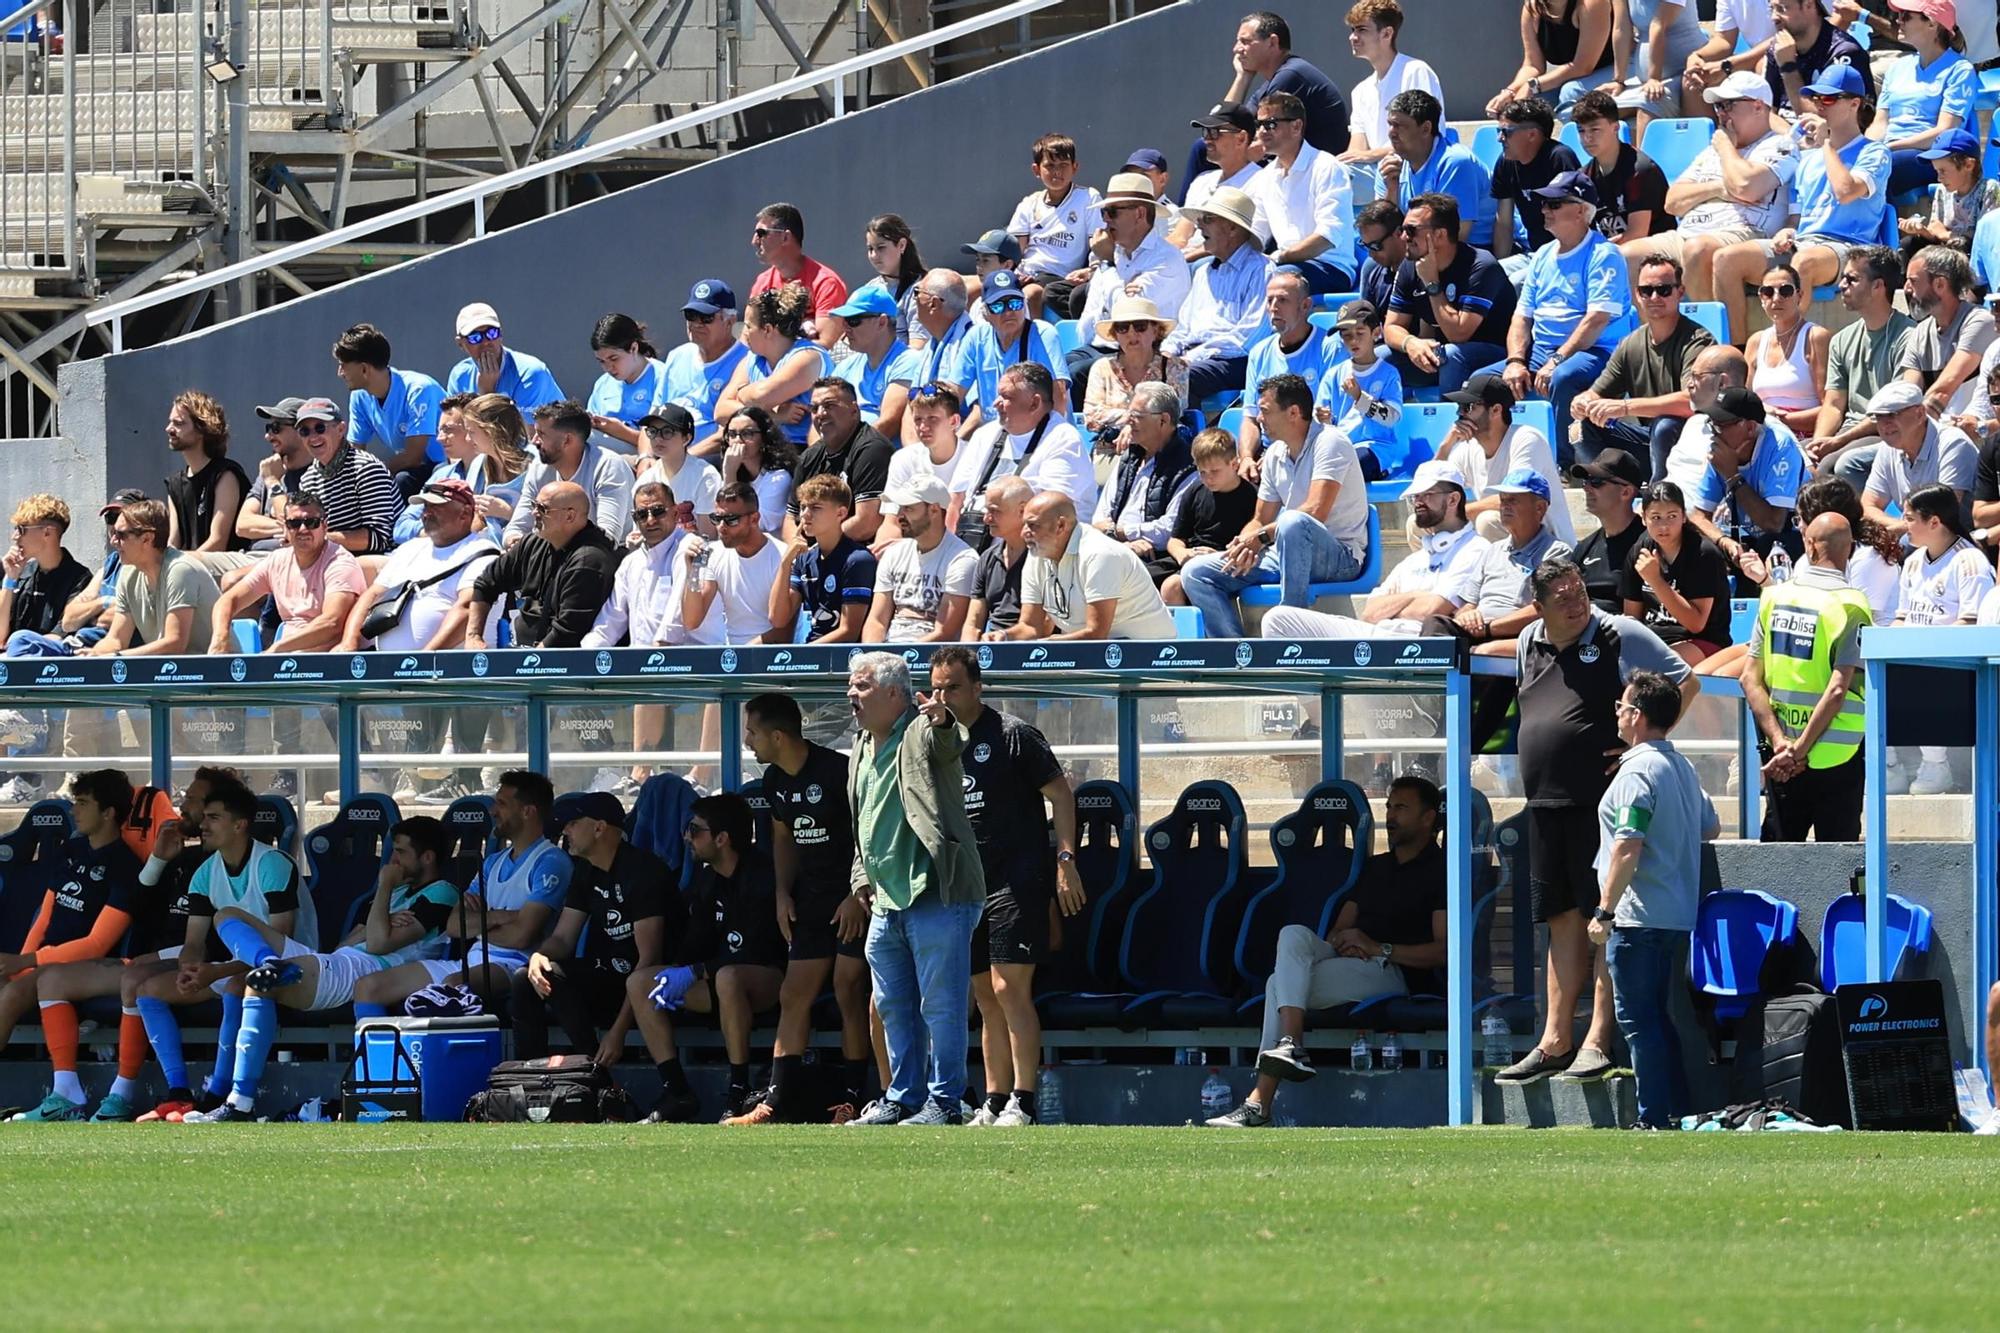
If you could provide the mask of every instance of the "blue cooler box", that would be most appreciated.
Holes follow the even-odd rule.
[[[389,1017],[358,1021],[353,1061],[343,1088],[343,1120],[366,1123],[395,1120],[459,1121],[472,1095],[484,1089],[493,1068],[501,1061],[503,1036],[496,1018],[488,1014],[462,1017]]]

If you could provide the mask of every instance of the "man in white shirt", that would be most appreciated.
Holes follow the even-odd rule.
[[[1126,172],[1112,177],[1099,209],[1112,247],[1111,260],[1096,267],[1077,318],[1089,341],[1067,354],[1065,371],[1071,380],[1071,403],[1082,404],[1090,363],[1116,351],[1116,343],[1094,336],[1099,323],[1120,295],[1149,298],[1160,312],[1177,311],[1190,290],[1191,280],[1187,261],[1154,227],[1159,207],[1146,176]]]
[[[359,652],[368,636],[363,629],[372,611],[407,587],[410,591],[393,626],[374,637],[377,651],[403,653],[436,651],[461,646],[471,589],[478,576],[500,552],[487,536],[484,522],[477,518],[471,486],[458,478],[430,481],[415,499],[421,510],[423,535],[396,548],[350,612],[337,651]],[[496,605],[482,636],[491,642],[500,612]],[[461,588],[469,599],[461,603]]]
[[[719,537],[713,546],[697,536],[682,541],[683,563],[700,574],[685,581],[681,623],[701,625],[718,601],[722,611],[725,642],[732,645],[790,641],[793,626],[774,628],[769,616],[770,591],[776,580],[783,548],[766,535],[759,523],[760,505],[755,489],[749,483],[733,482],[719,492],[715,517]]]
[[[1027,503],[1022,527],[1030,545],[1022,580],[1020,620],[1013,628],[993,633],[988,638],[1127,639],[1168,640],[1176,638],[1174,622],[1139,556],[1127,546],[1079,521],[1072,502],[1058,493],[1041,493]]]
[[[1087,448],[1074,425],[1054,415],[1054,380],[1045,367],[1030,361],[1012,364],[1000,375],[996,404],[999,420],[978,430],[962,449],[948,489],[960,499],[960,513],[981,513],[984,492],[995,478],[1017,474],[1036,490],[1056,490],[1068,495],[1082,510],[1094,507],[1099,490]]]
[[[975,551],[945,526],[951,494],[936,476],[918,476],[907,486],[884,493],[884,513],[892,507],[906,537],[891,544],[879,558],[873,602],[862,634],[863,642],[945,642],[959,639],[970,603],[978,562]]]
[[[1546,520],[1553,534],[1566,545],[1575,544],[1574,523],[1563,499],[1562,483],[1551,443],[1538,430],[1512,422],[1515,394],[1497,374],[1481,373],[1468,380],[1463,387],[1444,396],[1458,405],[1458,420],[1439,448],[1439,453],[1463,475],[1469,497],[1468,515],[1476,524],[1485,513],[1497,517],[1501,502],[1496,488],[1499,481],[1513,471],[1527,469],[1543,477],[1557,501],[1550,505]],[[1494,530],[1485,535],[1494,540]]]
[[[1354,290],[1352,192],[1347,167],[1331,154],[1323,154],[1305,141],[1305,107],[1298,97],[1283,92],[1266,94],[1258,103],[1258,145],[1271,159],[1245,189],[1269,220],[1274,248],[1271,259],[1275,266],[1297,268],[1315,294]]]
[[[1425,616],[1452,610],[1440,591],[1477,578],[1490,543],[1476,532],[1466,515],[1467,488],[1463,475],[1447,461],[1434,458],[1420,465],[1402,498],[1409,505],[1420,536],[1418,547],[1398,563],[1362,606],[1360,617],[1337,616],[1305,608],[1282,606],[1269,609],[1260,632],[1266,638],[1396,638],[1420,636]]]
[[[1350,99],[1350,144],[1340,159],[1349,162],[1374,162],[1394,152],[1387,135],[1387,104],[1398,94],[1414,87],[1444,102],[1444,95],[1438,76],[1427,63],[1398,52],[1398,40],[1406,17],[1398,0],[1358,0],[1346,13],[1351,54],[1370,65],[1372,73],[1354,86]]]
[[[1792,185],[1800,162],[1797,143],[1774,119],[1769,82],[1739,59],[1735,71],[1702,92],[1719,125],[1709,144],[1669,186],[1665,203],[1668,212],[1681,220],[1676,228],[1621,245],[1635,283],[1639,264],[1653,253],[1666,253],[1683,264],[1688,301],[1714,301],[1713,256],[1730,245],[1771,236],[1785,226],[1793,206]],[[1684,89],[1693,87],[1692,72]]]
[[[1249,586],[1279,583],[1281,605],[1310,606],[1312,585],[1356,579],[1367,557],[1368,504],[1365,478],[1354,447],[1346,435],[1313,419],[1313,388],[1301,377],[1287,374],[1269,378],[1257,387],[1267,439],[1255,515],[1223,553],[1197,556],[1182,568],[1182,587],[1190,603],[1202,610],[1208,637],[1235,638],[1244,635],[1236,595]]]
[[[675,523],[675,496],[663,482],[650,481],[639,484],[635,492],[634,520],[642,545],[627,552],[615,572],[612,595],[579,645],[587,649],[624,645],[647,646],[657,643],[667,610],[665,593],[673,580],[673,554],[686,535]]]
[[[1192,217],[1185,210],[1205,205],[1219,187],[1243,190],[1261,169],[1260,152],[1256,143],[1256,114],[1253,108],[1227,101],[1212,108],[1207,115],[1195,118],[1190,124],[1201,132],[1207,159],[1214,167],[1196,176],[1188,187],[1180,215],[1169,229],[1167,238],[1192,264],[1209,254]],[[1259,213],[1253,215],[1253,227],[1260,241],[1269,241],[1269,222]]]
[[[707,460],[691,454],[697,428],[691,413],[677,402],[658,403],[650,413],[636,424],[641,434],[641,448],[651,455],[638,470],[638,483],[658,482],[668,486],[676,503],[691,503],[699,531],[705,536],[714,536],[713,522],[708,518],[722,484],[719,470]]]

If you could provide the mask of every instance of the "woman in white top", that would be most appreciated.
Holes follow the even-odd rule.
[[[1750,366],[1750,386],[1767,408],[1803,439],[1814,433],[1822,402],[1831,336],[1830,331],[1802,317],[1807,296],[1798,273],[1787,264],[1772,264],[1758,286],[1759,301],[1772,325],[1752,335],[1744,349]]]
[[[748,406],[739,409],[727,419],[723,435],[725,450],[719,472],[725,485],[741,480],[751,483],[759,497],[760,525],[769,535],[788,541],[787,514],[798,454],[771,412],[760,407]]]
[[[1992,566],[1983,552],[1969,538],[1956,492],[1947,486],[1935,483],[1919,487],[1902,505],[1912,550],[1903,563],[1901,577],[1901,605],[1895,624],[1915,626],[1967,625],[1975,622],[1983,599],[1996,586]],[[1923,746],[1920,767],[1906,788],[1912,795],[1935,795],[1952,791],[1952,774],[1946,747]]]

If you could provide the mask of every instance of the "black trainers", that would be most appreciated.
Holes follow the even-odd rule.
[[[1536,1082],[1567,1070],[1576,1058],[1577,1052],[1573,1050],[1560,1056],[1549,1056],[1538,1047],[1531,1050],[1519,1061],[1495,1073],[1494,1078],[1495,1083],[1523,1085]]]
[[[268,993],[295,984],[303,978],[303,970],[296,962],[275,958],[271,958],[251,969],[243,978],[247,989]]]
[[[1208,1127],[1229,1128],[1255,1128],[1270,1127],[1273,1122],[1267,1109],[1247,1099],[1235,1109],[1223,1115],[1210,1118],[1204,1122]]]
[[[1289,1037],[1281,1037],[1274,1048],[1260,1053],[1256,1067],[1259,1074],[1294,1082],[1309,1081],[1317,1072],[1310,1063],[1304,1048]]]
[[[690,1091],[685,1093],[664,1093],[652,1111],[637,1123],[645,1124],[696,1123],[700,1116],[700,1105],[698,1096]]]

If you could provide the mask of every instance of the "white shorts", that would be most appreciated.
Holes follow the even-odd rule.
[[[489,953],[483,941],[475,941],[464,960],[438,959],[420,960],[428,975],[431,983],[436,984],[489,961],[506,978],[511,979],[514,972],[526,967],[529,960],[529,953],[505,948],[492,948]]]
[[[385,960],[357,946],[346,946],[329,953],[318,953],[288,938],[281,956],[286,961],[310,956],[316,958],[318,965],[317,985],[312,999],[304,1008],[315,1011],[341,1007],[352,1000],[355,987],[361,978],[385,969]]]
[[[229,985],[237,979],[233,976],[218,979],[210,983],[209,988],[218,997],[226,995]],[[159,961],[176,961],[184,950],[184,946],[173,946],[158,951]],[[235,961],[232,957],[220,961]]]

